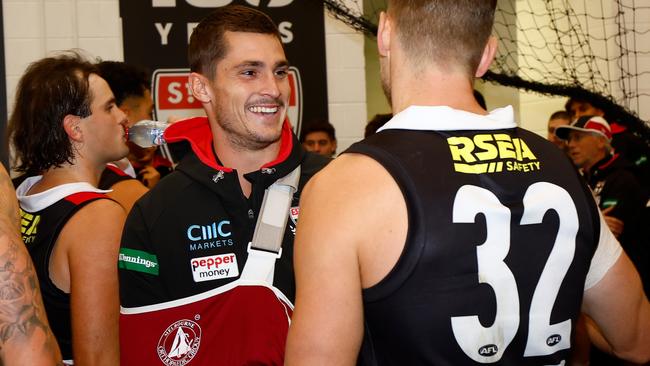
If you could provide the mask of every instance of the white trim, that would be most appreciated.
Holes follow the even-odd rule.
[[[481,115],[461,110],[457,110],[447,106],[411,106],[396,115],[382,127],[377,132],[389,129],[400,129],[413,130],[436,131],[479,130],[488,130],[509,129],[517,127],[514,118],[514,111],[511,105],[491,111],[488,115]]]
[[[30,212],[36,212],[48,207],[62,199],[72,194],[83,192],[104,193],[112,192],[112,190],[101,190],[86,182],[79,182],[63,184],[39,193],[28,195],[29,190],[42,179],[42,176],[36,176],[25,179],[16,190],[16,194],[21,207],[23,209]]]
[[[284,302],[293,310],[293,305],[283,293],[278,289],[262,281],[242,280],[241,278],[230,283],[202,293],[179,299],[157,304],[129,308],[120,306],[120,313],[124,315],[128,315],[144,313],[163,310],[181,306],[188,304],[195,303],[226,292],[231,290],[239,286],[259,286],[268,288],[274,292],[278,298]]]

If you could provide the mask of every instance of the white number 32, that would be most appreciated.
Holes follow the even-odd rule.
[[[454,203],[453,214],[453,223],[474,223],[477,214],[482,213],[485,217],[487,236],[485,242],[477,246],[478,272],[479,282],[492,286],[496,300],[496,316],[493,324],[487,328],[483,326],[476,315],[451,317],[451,324],[455,338],[462,350],[474,361],[482,363],[493,363],[499,361],[518,330],[520,321],[519,298],[516,280],[504,260],[510,249],[510,239],[511,211],[491,192],[478,186],[465,185],[458,190]],[[579,226],[577,212],[572,200],[567,191],[556,185],[545,182],[539,182],[531,185],[526,192],[523,201],[524,211],[519,225],[540,224],[547,210],[555,210],[559,218],[559,229],[551,252],[534,292],[529,313],[529,328],[524,356],[528,357],[548,355],[570,347],[571,319],[554,324],[550,324],[551,313],[562,282],[569,268],[575,253],[575,240]]]

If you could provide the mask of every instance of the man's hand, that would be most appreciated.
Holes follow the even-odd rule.
[[[612,232],[616,238],[619,238],[622,233],[624,229],[624,222],[615,217],[607,215],[614,209],[615,205],[602,210],[602,213],[607,224],[609,228]]]

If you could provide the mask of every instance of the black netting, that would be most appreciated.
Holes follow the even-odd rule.
[[[643,106],[650,105],[650,0],[533,0],[521,1],[499,0],[495,22],[494,33],[499,40],[499,51],[494,63],[484,79],[491,82],[548,95],[573,96],[594,101],[607,112],[608,117],[627,125],[636,132],[650,139],[650,127],[638,115]],[[375,37],[378,14],[386,8],[386,0],[364,0],[364,9],[349,0],[324,0],[329,13],[369,37]]]

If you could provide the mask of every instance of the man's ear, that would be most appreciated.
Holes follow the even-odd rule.
[[[202,103],[209,103],[212,99],[211,91],[209,89],[209,80],[204,76],[198,73],[192,72],[188,78],[193,96]]]
[[[391,21],[388,16],[385,12],[381,12],[379,21],[377,37],[377,42],[378,52],[381,57],[388,57],[390,54],[390,39],[392,30],[392,26]]]
[[[83,140],[83,133],[80,125],[81,123],[81,117],[73,115],[65,115],[63,122],[63,127],[66,133],[71,140],[79,142]]]
[[[482,56],[479,64],[477,69],[475,73],[475,77],[482,77],[487,71],[495,56],[497,49],[498,42],[495,36],[490,36],[484,48]]]

